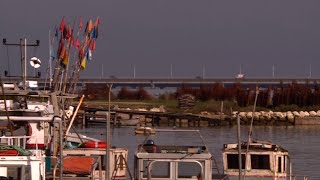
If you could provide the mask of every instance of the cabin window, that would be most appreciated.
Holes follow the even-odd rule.
[[[7,168],[7,172],[8,174],[7,173],[9,180],[10,178],[13,179],[31,179],[31,166],[29,165],[27,166],[10,166]]]
[[[239,161],[238,154],[227,154],[227,168],[230,169],[239,169]],[[241,158],[242,164],[241,163],[242,169],[245,169],[245,160],[246,162],[245,154],[241,154]]]
[[[281,169],[282,165],[281,167],[281,161],[282,157],[278,157],[278,172],[282,172]]]
[[[143,165],[144,169],[143,170],[143,177],[146,178],[148,177],[148,165],[150,169],[151,167],[151,177],[154,178],[170,178],[170,162],[154,162],[150,167],[149,164],[153,161],[144,161]]]
[[[284,156],[283,160],[284,162],[283,163],[284,165],[283,172],[286,172],[286,168],[287,166],[286,162],[287,156]]]
[[[251,154],[251,168],[254,169],[264,169],[269,170],[270,168],[270,160],[269,155],[257,155]]]
[[[200,175],[201,175],[201,167],[198,163],[194,162],[179,162],[178,165],[178,178],[194,178]]]

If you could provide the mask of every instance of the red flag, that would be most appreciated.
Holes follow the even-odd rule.
[[[79,49],[80,45],[79,39],[77,37],[75,44],[76,48]]]
[[[81,31],[83,26],[82,17],[80,17],[79,26],[79,31]]]
[[[74,39],[72,35],[71,36],[68,40],[69,45],[74,45]]]
[[[62,32],[62,36],[64,39],[68,39],[68,30],[66,26],[65,25]]]
[[[71,38],[72,36],[72,29],[70,25],[68,25],[68,38]]]
[[[93,52],[95,50],[96,46],[95,39],[93,39],[90,45],[90,48]]]
[[[59,31],[62,32],[63,32],[65,25],[65,21],[63,16],[61,23],[60,24]]]
[[[79,54],[79,59],[82,60],[84,56],[85,48],[86,47],[80,47]]]

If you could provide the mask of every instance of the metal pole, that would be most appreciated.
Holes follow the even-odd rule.
[[[21,74],[23,86],[23,89],[25,89],[25,83],[23,82],[24,80],[24,61],[23,46],[23,41],[24,40],[20,39],[20,47],[21,61]]]
[[[238,155],[239,171],[239,180],[243,179],[242,178],[242,164],[241,151],[241,147],[240,132],[240,117],[238,112],[237,117],[237,131],[238,147]]]
[[[111,142],[110,133],[110,117],[111,113],[110,112],[110,108],[111,94],[112,84],[109,84],[108,87],[109,88],[108,95],[108,111],[107,116],[106,129],[107,133],[105,134],[107,134],[106,139],[107,146],[106,147],[106,167],[105,171],[106,171],[105,179],[108,180],[109,180],[110,174],[110,170],[109,172],[110,166],[109,167],[110,157],[110,146]]]
[[[273,64],[272,69],[272,78],[276,77],[275,76],[275,66]]]
[[[60,180],[62,180],[63,174],[63,124],[65,121],[65,107],[64,109],[65,104],[65,100],[63,96],[62,97],[62,122],[60,119],[59,130],[59,137],[60,141],[59,139],[60,146],[59,144],[60,148],[60,172],[59,177],[60,175]]]
[[[24,88],[25,89],[26,89],[26,85],[27,71],[27,61],[26,63],[27,59],[27,40],[25,37],[24,42],[25,43],[24,46],[25,50],[24,63],[24,76],[23,74],[24,78],[23,80]]]
[[[135,66],[134,64],[133,71],[133,77],[135,80],[136,75],[136,71]]]
[[[312,68],[310,63],[309,65],[309,78],[313,77],[312,76]]]
[[[49,57],[50,55],[49,60],[49,85],[50,89],[52,85],[52,79],[53,81],[52,76],[52,45],[51,36],[51,32],[49,29]]]

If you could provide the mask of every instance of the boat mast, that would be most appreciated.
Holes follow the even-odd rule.
[[[253,112],[251,120],[250,129],[248,135],[248,139],[247,144],[245,158],[246,156],[245,162],[246,160],[245,164],[244,173],[243,179],[247,178],[246,177],[247,165],[248,157],[247,157],[248,155],[250,143],[252,142],[252,133],[253,121],[255,113],[256,105],[259,92],[259,88],[260,87],[256,86],[255,95],[255,99],[254,103]]]
[[[25,37],[24,42],[24,59],[23,57],[24,64],[23,79],[23,87],[25,91],[26,89],[26,85],[27,71],[27,65],[26,61],[27,55],[27,40]]]
[[[51,32],[49,29],[49,85],[50,89],[52,85],[52,43],[51,36]]]

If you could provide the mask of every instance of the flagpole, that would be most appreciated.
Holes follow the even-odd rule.
[[[25,37],[24,42],[25,43],[24,46],[25,50],[24,63],[24,68],[23,81],[23,85],[25,91],[26,89],[26,84],[27,78],[26,80],[27,76],[27,61],[26,63],[27,59],[27,40]]]
[[[49,29],[49,85],[50,89],[52,85],[52,45],[51,36],[51,32]]]
[[[72,44],[73,32],[73,30],[75,26],[75,21],[76,21],[74,18],[73,25],[71,32],[70,40],[68,40],[68,46],[67,57],[68,55],[67,60],[68,60],[65,68],[64,82],[63,87],[63,91],[61,92],[66,93],[66,89],[67,79],[69,71],[68,70],[70,62],[71,61],[69,57],[70,57],[70,53]]]

